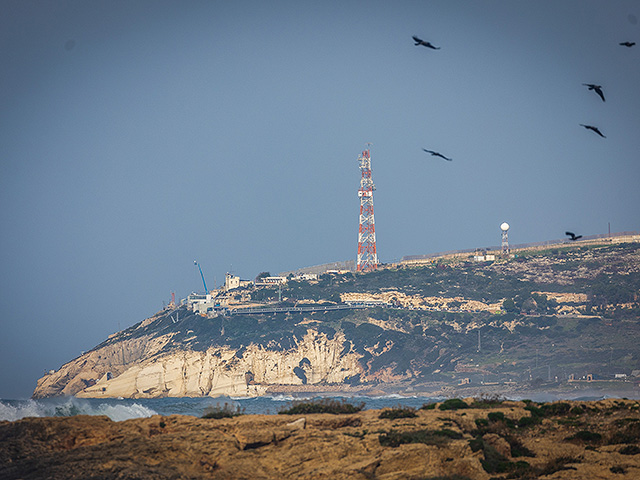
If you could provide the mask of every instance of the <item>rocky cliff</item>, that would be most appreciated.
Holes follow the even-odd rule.
[[[146,320],[133,329],[121,333],[39,380],[33,397],[72,395],[80,397],[120,397],[133,398],[218,396],[222,395],[253,396],[264,394],[269,385],[342,384],[346,378],[360,374],[359,355],[350,349],[343,333],[327,334],[310,327],[298,330],[299,337],[290,338],[288,348],[283,348],[275,342],[265,344],[251,343],[234,348],[228,345],[217,345],[213,342],[203,348],[201,335],[196,346],[192,343],[198,336],[190,328],[163,333],[162,325],[176,312],[165,312]],[[198,315],[190,315],[182,308],[183,323],[187,325],[206,324],[211,321]],[[138,330],[150,331],[155,328],[160,330],[157,335],[149,334],[138,335]]]

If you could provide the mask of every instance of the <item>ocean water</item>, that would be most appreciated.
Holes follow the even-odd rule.
[[[217,397],[142,399],[81,399],[73,397],[64,397],[43,399],[9,400],[0,399],[0,421],[13,421],[28,417],[40,417],[86,415],[105,415],[115,421],[119,421],[156,415],[168,415],[177,414],[201,417],[209,407],[223,407],[226,403],[235,410],[238,406],[246,414],[255,414],[274,415],[290,406],[294,401],[319,399],[319,396],[283,395],[275,395],[250,398]],[[392,394],[384,396],[331,396],[331,398],[355,404],[365,403],[365,409],[379,409],[400,406],[418,408],[426,404],[442,401],[445,397],[412,396]],[[606,398],[624,398],[615,394],[608,395],[601,392],[583,392],[578,395],[556,395],[549,393],[540,393],[524,397],[520,396],[507,397],[513,400],[521,400],[525,398],[538,402],[548,402],[560,400],[574,400],[583,401],[600,400]],[[630,397],[640,399],[640,395]]]
[[[234,409],[239,407],[247,414],[276,414],[281,410],[288,407],[296,400],[308,400],[320,397],[307,397],[283,395],[249,398],[239,398],[227,397],[139,399],[81,399],[72,397],[18,400],[0,400],[0,420],[14,421],[27,417],[40,417],[86,415],[105,415],[115,421],[121,421],[134,418],[148,417],[156,414],[163,415],[179,414],[201,417],[207,408],[228,404]],[[333,398],[355,404],[365,402],[365,409],[378,409],[389,407],[405,406],[418,408],[425,404],[443,400],[439,397],[389,395],[372,397],[366,396],[345,397],[335,396]]]

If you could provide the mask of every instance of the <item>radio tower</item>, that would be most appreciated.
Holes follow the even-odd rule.
[[[359,232],[358,241],[358,247],[356,267],[358,272],[375,270],[378,264],[378,260],[376,248],[375,223],[374,218],[373,193],[375,186],[372,180],[370,152],[368,147],[358,158],[360,171],[362,175],[360,188],[357,193],[360,198]]]

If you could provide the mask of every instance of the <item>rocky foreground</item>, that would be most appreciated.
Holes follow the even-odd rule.
[[[272,479],[488,479],[492,478],[551,479],[640,479],[640,402],[631,400],[607,400],[595,402],[558,402],[546,404],[479,399],[454,400],[416,411],[406,409],[366,410],[351,414],[269,415],[249,415],[215,420],[173,415],[114,422],[105,417],[28,418],[14,422],[0,422],[0,479]]]

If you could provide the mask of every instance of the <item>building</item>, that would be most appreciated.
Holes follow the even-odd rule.
[[[226,273],[225,278],[225,285],[224,289],[227,291],[237,288],[244,287],[249,285],[253,282],[246,280],[241,280],[239,276],[235,276],[229,273]]]
[[[263,277],[259,278],[255,281],[255,285],[257,286],[272,285],[281,285],[286,283],[287,281],[287,277],[281,276],[277,276],[273,277]]]

